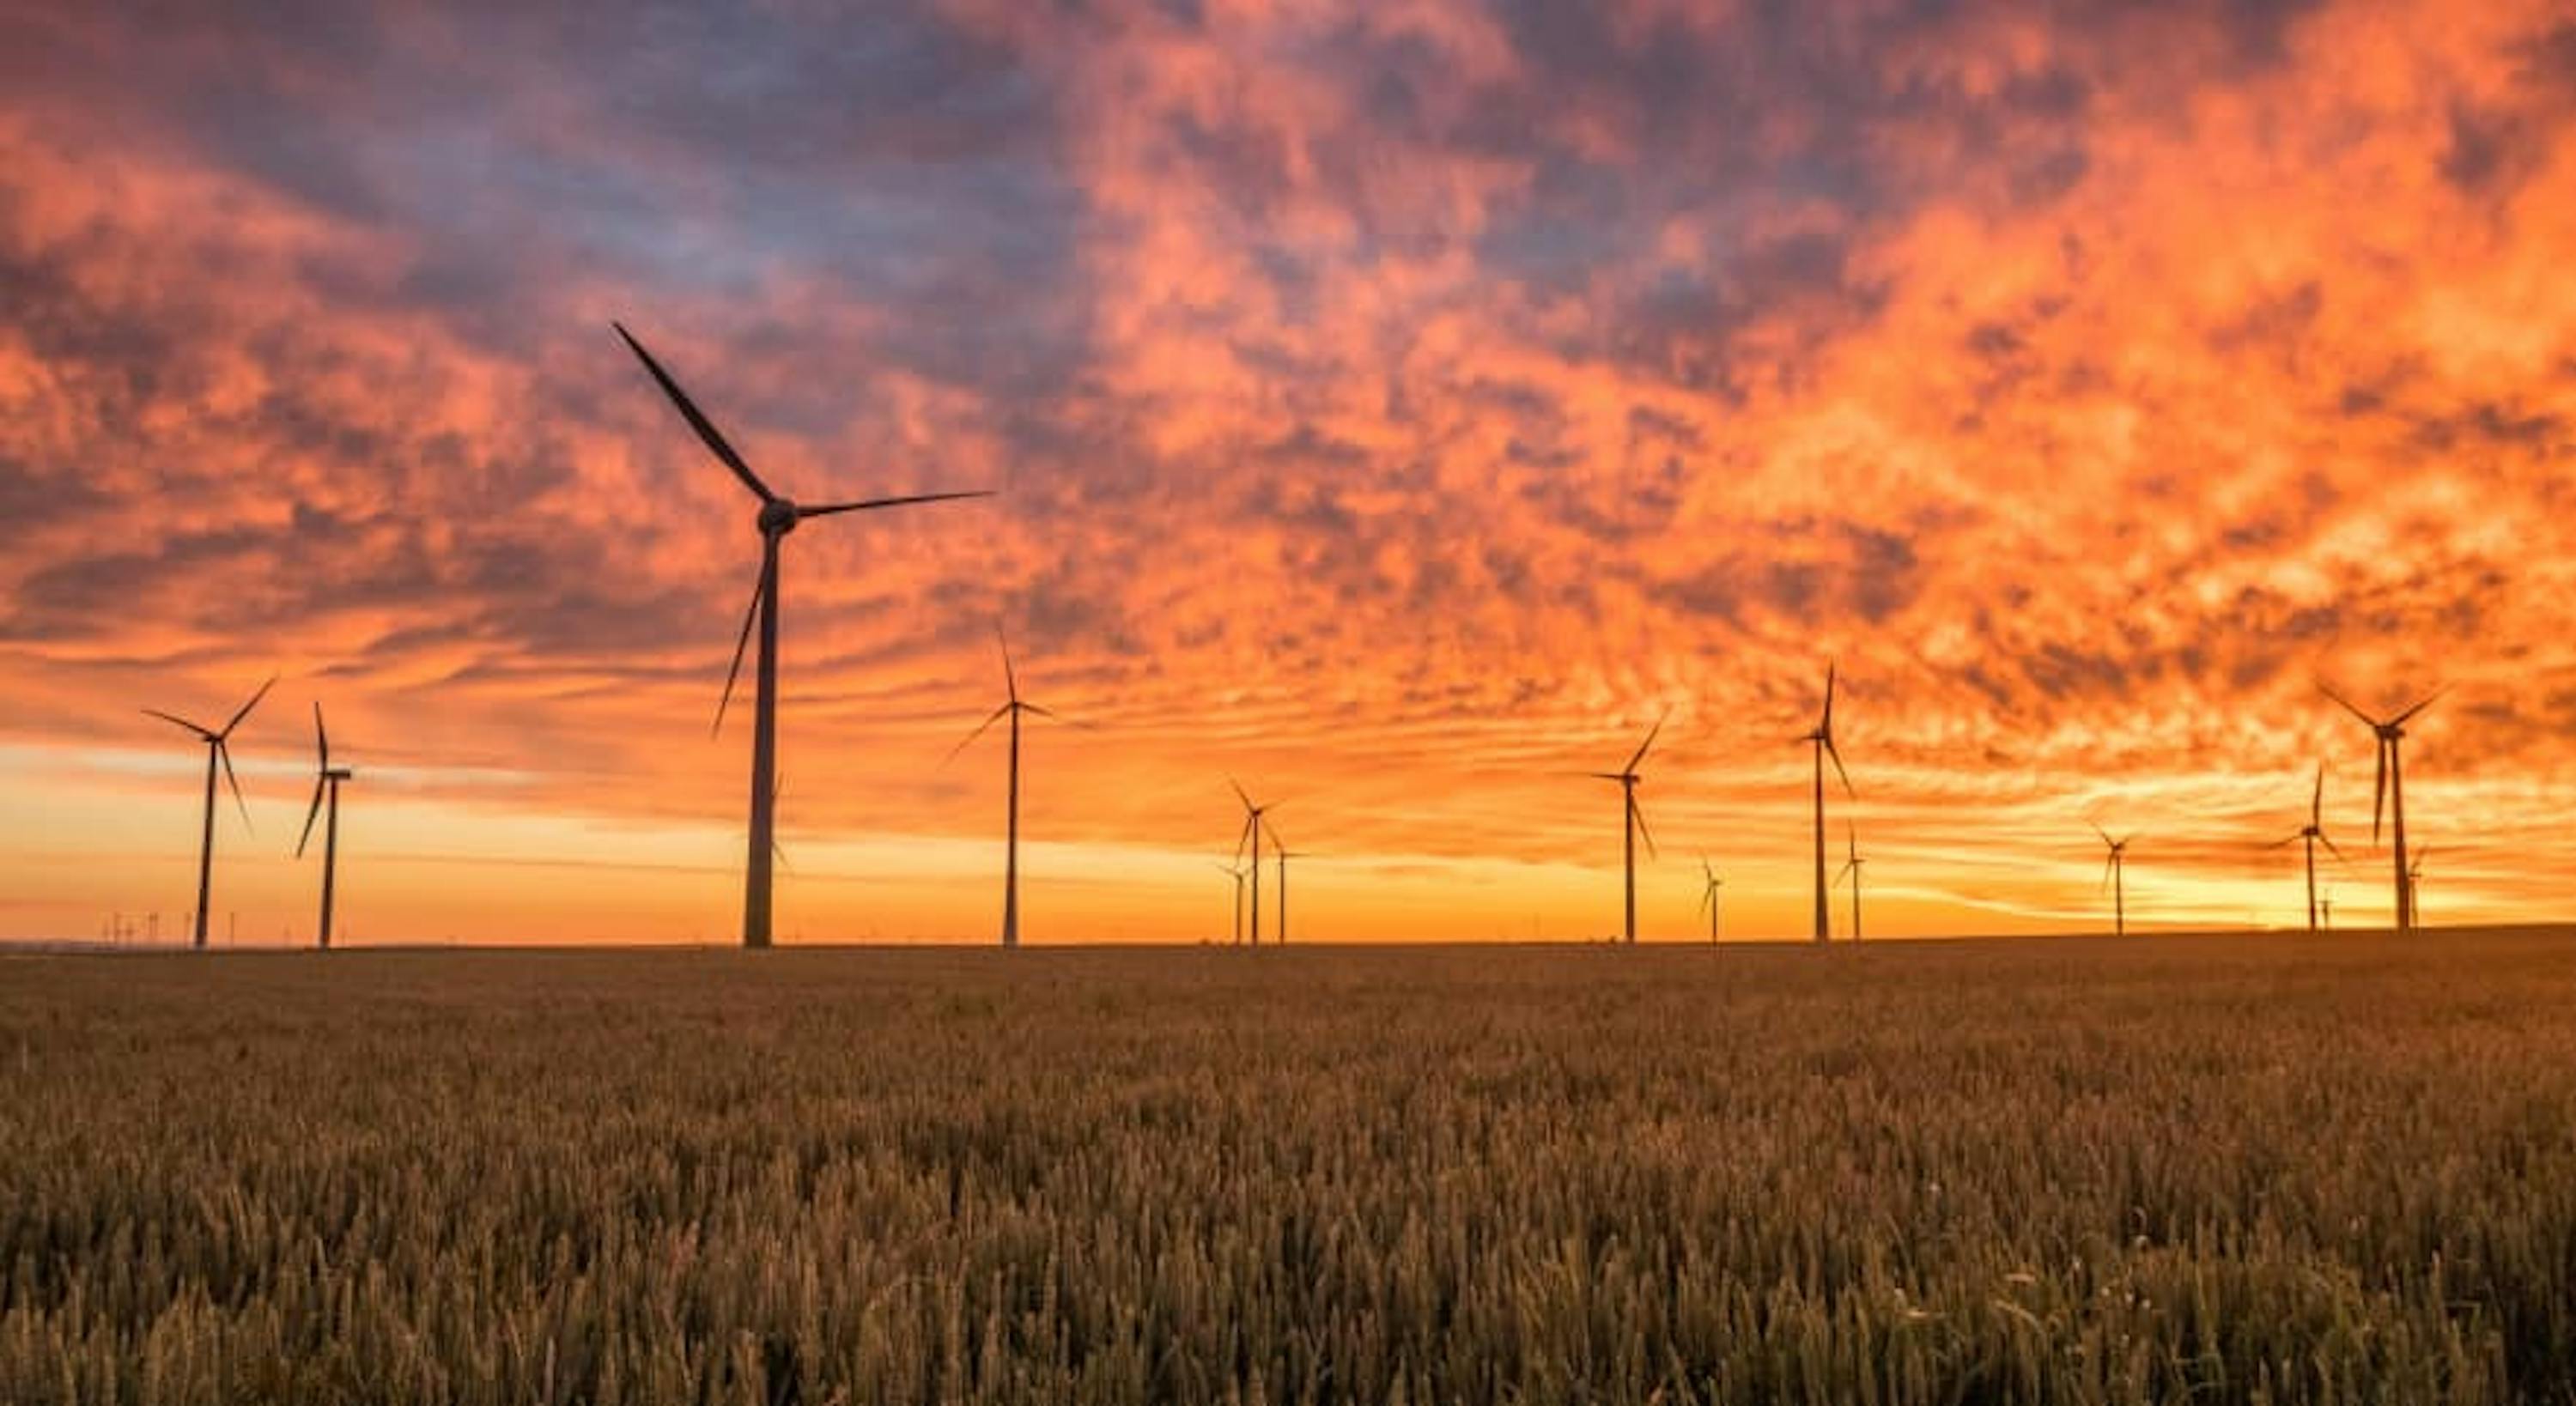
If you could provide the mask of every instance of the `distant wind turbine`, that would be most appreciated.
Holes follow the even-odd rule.
[[[2407,870],[2407,881],[2408,925],[2410,929],[2420,925],[2420,883],[2424,861],[2434,849],[2428,846],[2414,855]]]
[[[333,929],[338,799],[341,783],[354,777],[350,768],[333,768],[321,707],[317,700],[314,706],[317,740],[317,783],[295,854],[300,859],[308,846],[317,815],[326,811],[318,948],[330,949]]]
[[[2297,843],[2304,843],[2309,931],[2318,932],[2320,921],[2319,895],[2315,857],[2318,845],[2322,844],[2339,862],[2346,858],[2322,828],[2322,785],[2324,766],[2319,764],[2313,789],[2310,821],[2303,827],[2274,845],[2275,849]]]
[[[1000,944],[1007,949],[1018,946],[1018,873],[1017,854],[1019,831],[1021,734],[1021,719],[1025,713],[1060,721],[1058,715],[1045,707],[1024,701],[1017,692],[1015,673],[1007,643],[997,625],[996,632],[1005,666],[1007,699],[952,750],[948,758],[953,759],[995,722],[1007,717],[1009,721],[1008,783],[1005,896]]]
[[[1288,938],[1288,859],[1310,857],[1311,852],[1289,850],[1274,828],[1270,830],[1277,880],[1277,916],[1276,945],[1286,945]]]
[[[141,709],[144,713],[176,725],[196,735],[208,748],[193,946],[201,950],[207,946],[211,864],[218,765],[235,798],[247,832],[251,822],[230,759],[228,740],[236,728],[244,721],[277,680],[273,675],[219,730],[210,730],[178,716],[155,709]]]
[[[1834,742],[1832,726],[1837,667],[1830,660],[1822,713],[1818,725],[1798,740],[1814,746],[1814,909],[1813,942],[1824,943],[1831,940],[1826,869],[1824,793],[1823,777],[1825,761],[1830,758],[1848,796],[1857,799]]]
[[[1635,797],[1635,789],[1642,779],[1638,768],[1654,743],[1665,720],[1660,718],[1619,772],[1592,772],[1585,775],[1619,783],[1623,794],[1624,941],[1632,945],[1637,941],[1635,855],[1638,837],[1644,837],[1650,856],[1654,855],[1654,844]]]
[[[1856,831],[1847,821],[1847,835],[1848,857],[1845,865],[1835,876],[1833,882],[1838,887],[1847,876],[1851,883],[1852,918],[1851,931],[1852,940],[1856,943],[1863,939],[1862,916],[1862,874],[1866,859],[1857,852]]]
[[[754,628],[758,625],[759,647],[755,669],[755,710],[743,938],[748,949],[771,946],[774,840],[779,560],[782,540],[802,522],[812,518],[912,504],[992,496],[989,490],[922,494],[804,506],[771,491],[673,379],[622,324],[612,325],[705,445],[761,503],[756,521],[763,543],[762,564],[716,714],[719,729]]]
[[[1246,873],[1239,865],[1218,864],[1217,868],[1233,880],[1234,903],[1233,918],[1233,945],[1242,945],[1244,941],[1244,892]]]
[[[2115,840],[2096,823],[2093,827],[2106,847],[2106,864],[2103,883],[2112,890],[2115,898],[2115,935],[2125,936],[2125,848],[2136,836],[2128,835]]]
[[[1713,945],[1719,942],[1722,931],[1722,915],[1721,892],[1725,881],[1715,873],[1707,857],[1703,854],[1702,861],[1704,881],[1699,907],[1708,916],[1710,924],[1710,940]]]
[[[2407,857],[2400,746],[2405,735],[2405,724],[2438,699],[2445,690],[2438,690],[2386,719],[2375,719],[2320,681],[2319,687],[2328,697],[2374,730],[2377,772],[2374,796],[2373,842],[2379,839],[2383,808],[2392,821],[2392,852],[2394,883],[2394,927],[2400,932],[2412,930],[2413,910],[2409,889],[2411,874]]]
[[[1239,835],[1235,859],[1239,864],[1247,859],[1245,851],[1249,846],[1250,914],[1249,932],[1251,945],[1257,946],[1259,938],[1260,849],[1264,818],[1269,806],[1256,804],[1238,783],[1229,777],[1229,783],[1245,809],[1246,816],[1245,825]]]

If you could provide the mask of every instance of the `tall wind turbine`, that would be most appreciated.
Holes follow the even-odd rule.
[[[1704,854],[1702,860],[1704,881],[1699,908],[1707,914],[1710,924],[1710,940],[1713,945],[1719,942],[1722,931],[1721,891],[1725,881],[1715,871]]]
[[[761,567],[717,712],[716,725],[719,729],[756,622],[760,643],[755,668],[755,710],[743,940],[748,949],[771,946],[774,840],[779,558],[782,540],[802,522],[813,518],[920,503],[992,496],[989,490],[911,495],[803,506],[770,490],[672,378],[621,323],[612,325],[705,445],[761,503],[755,522],[763,542]]]
[[[2393,926],[2399,931],[2412,930],[2413,912],[2409,889],[2411,876],[2407,858],[2400,751],[2406,723],[2438,699],[2444,690],[2438,690],[2386,719],[2375,719],[2320,681],[2319,687],[2327,696],[2373,730],[2376,741],[2377,780],[2375,785],[2373,840],[2379,839],[2383,808],[2393,822],[2391,831],[2394,883]]]
[[[2112,889],[2115,899],[2115,935],[2125,936],[2125,848],[2136,837],[2128,835],[2115,840],[2096,823],[2093,828],[2106,846],[2106,867],[2104,873],[2104,885]]]
[[[1636,941],[1636,901],[1635,856],[1638,838],[1643,835],[1651,857],[1654,853],[1654,845],[1635,797],[1635,788],[1642,779],[1638,768],[1659,734],[1664,719],[1660,718],[1619,772],[1593,772],[1586,775],[1619,783],[1623,794],[1624,942],[1633,945]]]
[[[1239,836],[1235,858],[1238,863],[1244,863],[1249,846],[1250,914],[1249,930],[1251,945],[1257,946],[1259,938],[1260,849],[1264,818],[1269,806],[1255,803],[1238,783],[1229,778],[1229,783],[1243,805],[1246,815],[1245,825]]]
[[[1061,721],[1050,709],[1023,700],[1017,692],[1015,671],[1007,644],[997,625],[996,632],[1005,666],[1007,699],[948,754],[952,760],[996,721],[1009,718],[1009,778],[1008,783],[1005,897],[1000,944],[1007,949],[1018,946],[1018,922],[1017,851],[1019,832],[1021,733],[1022,715],[1029,714]]]
[[[2315,857],[2318,845],[2322,843],[2339,862],[2346,858],[2322,828],[2322,783],[2324,767],[2321,763],[2317,769],[2309,822],[2298,831],[2276,843],[2275,848],[2304,842],[2308,917],[2308,928],[2312,933],[2319,930],[2320,920],[2319,895]]]
[[[235,729],[244,721],[277,680],[274,675],[218,730],[210,730],[178,716],[155,709],[141,709],[144,713],[176,725],[196,735],[208,748],[193,946],[202,950],[207,946],[211,864],[216,796],[216,775],[219,765],[248,830],[251,824],[230,759],[227,741]]]
[[[1862,873],[1866,859],[1857,852],[1856,831],[1847,821],[1847,835],[1848,857],[1845,865],[1835,876],[1833,882],[1838,887],[1847,876],[1851,883],[1852,914],[1851,935],[1854,942],[1860,942],[1863,937],[1861,906],[1862,894]]]
[[[321,707],[317,700],[314,705],[317,740],[317,783],[295,854],[300,859],[308,846],[315,820],[327,807],[318,944],[321,949],[330,949],[333,924],[336,865],[337,816],[340,784],[354,776],[350,768],[333,768]]]
[[[1270,832],[1277,879],[1277,914],[1276,945],[1286,945],[1288,938],[1288,859],[1310,857],[1312,852],[1289,850],[1273,828]]]
[[[1831,939],[1827,889],[1823,774],[1825,760],[1830,758],[1848,796],[1857,799],[1836,747],[1832,731],[1833,704],[1837,667],[1830,661],[1821,719],[1815,728],[1798,739],[1814,747],[1814,905],[1813,942],[1826,943]]]

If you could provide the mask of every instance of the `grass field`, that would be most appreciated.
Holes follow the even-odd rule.
[[[1667,1402],[2576,1401],[2576,934],[1875,945],[1861,949],[1613,949],[372,953],[0,958],[0,1401],[39,1402],[1066,1401]]]

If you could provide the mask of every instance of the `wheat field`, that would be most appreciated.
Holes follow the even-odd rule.
[[[2518,932],[1785,948],[441,952],[0,958],[0,1398],[10,1402],[2576,1402],[2576,934]]]

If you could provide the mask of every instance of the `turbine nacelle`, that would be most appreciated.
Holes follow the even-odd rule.
[[[781,537],[793,531],[802,517],[794,501],[781,497],[771,497],[763,502],[756,519],[759,531],[766,536]]]

